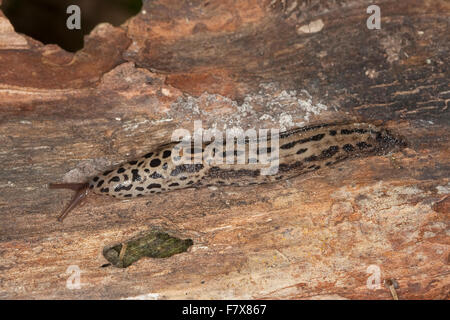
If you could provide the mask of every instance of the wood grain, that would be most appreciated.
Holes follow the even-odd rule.
[[[450,284],[449,212],[448,208],[449,178],[449,42],[448,19],[450,8],[448,1],[379,1],[382,15],[382,30],[367,30],[366,0],[299,2],[296,10],[287,15],[280,2],[271,7],[268,1],[191,1],[159,0],[146,2],[141,13],[118,28],[102,23],[85,39],[85,48],[74,54],[15,33],[6,17],[0,13],[0,294],[0,298],[113,299],[133,297],[166,299],[183,298],[225,299],[229,298],[288,299],[344,298],[349,299],[393,299],[388,288],[367,289],[368,266],[379,266],[382,279],[396,279],[399,299],[448,299]],[[179,191],[131,201],[115,201],[95,196],[60,224],[55,219],[73,193],[46,189],[49,182],[83,182],[87,177],[125,160],[129,160],[167,142],[175,128],[192,128],[194,120],[201,120],[204,127],[291,127],[342,120],[380,123],[407,138],[408,148],[390,155],[351,160],[312,174],[275,185]],[[176,237],[193,239],[194,245],[186,252],[164,259],[142,259],[125,269],[100,267],[106,262],[101,253],[105,246],[124,241],[156,226]],[[81,290],[69,290],[66,285],[68,266],[77,265],[81,270]],[[316,33],[301,33],[297,29],[321,18],[324,27]]]

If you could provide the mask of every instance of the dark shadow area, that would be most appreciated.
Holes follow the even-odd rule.
[[[56,44],[68,51],[74,52],[83,48],[83,37],[91,31],[98,24],[104,22],[108,22],[115,26],[122,24],[129,18],[135,15],[140,11],[142,4],[142,0],[3,0],[1,9],[11,22],[17,32],[25,34],[46,44]],[[67,8],[71,5],[75,5],[79,6],[81,13],[81,29],[75,29],[71,30],[67,28],[66,21],[72,15],[67,13]]]

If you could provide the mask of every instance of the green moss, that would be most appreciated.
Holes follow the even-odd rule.
[[[103,251],[104,256],[113,266],[121,268],[126,268],[143,257],[160,258],[166,258],[179,253],[185,252],[189,247],[193,245],[193,241],[190,239],[183,240],[169,235],[169,234],[156,230],[152,230],[143,235],[129,240],[123,243],[112,246],[105,247]]]

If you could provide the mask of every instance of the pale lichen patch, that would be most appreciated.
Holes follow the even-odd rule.
[[[178,98],[175,102],[171,104],[170,109],[167,113],[168,117],[185,122],[191,122],[195,120],[202,120],[208,123],[203,127],[214,128],[221,130],[233,127],[239,127],[245,129],[251,127],[268,127],[277,128],[284,130],[294,127],[299,127],[303,126],[310,121],[311,116],[320,114],[322,111],[329,110],[325,104],[313,100],[315,100],[307,90],[280,90],[276,84],[270,83],[260,84],[260,90],[256,93],[245,95],[241,103],[224,96],[217,94],[211,94],[207,92],[198,97],[194,97],[186,94]]]
[[[298,34],[311,33],[315,33],[319,32],[323,29],[324,25],[324,23],[321,18],[313,21],[308,24],[303,25],[297,28],[297,32]]]

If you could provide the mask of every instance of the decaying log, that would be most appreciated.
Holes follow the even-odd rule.
[[[315,1],[291,0],[284,1],[232,0],[202,1],[146,0],[140,13],[119,27],[101,23],[85,38],[85,47],[73,55],[54,45],[44,45],[15,31],[5,16],[0,13],[0,298],[149,298],[170,299],[175,298],[392,299],[391,292],[382,284],[385,279],[395,279],[399,299],[447,299],[450,287],[449,214],[449,61],[449,2],[444,0],[381,1],[381,30],[369,30],[366,25],[368,0]],[[276,184],[245,187],[187,189],[130,201],[117,201],[95,196],[60,224],[56,218],[73,193],[46,189],[49,182],[79,182],[115,164],[129,160],[169,141],[175,128],[192,129],[194,120],[201,120],[204,128],[287,128],[341,120],[376,122],[404,136],[409,147],[393,154],[346,161],[334,167]],[[103,248],[127,240],[156,226],[173,236],[194,241],[188,251],[164,259],[143,258],[126,268],[104,267]],[[81,289],[72,289],[66,285],[69,265],[81,270]],[[367,287],[376,276],[379,269],[381,285],[377,288]]]

